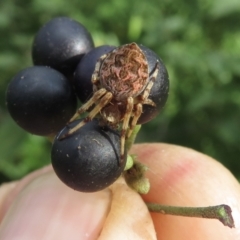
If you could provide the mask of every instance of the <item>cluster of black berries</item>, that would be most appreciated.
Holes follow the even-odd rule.
[[[130,65],[125,64],[124,54],[119,56],[118,49],[125,50],[125,48],[106,45],[95,48],[90,34],[81,24],[67,17],[59,17],[48,22],[38,32],[34,40],[32,48],[32,57],[34,66],[24,69],[14,76],[9,84],[6,95],[7,107],[12,117],[20,127],[33,134],[44,136],[56,135],[52,148],[52,165],[59,178],[70,187],[76,190],[88,192],[98,191],[112,184],[123,172],[126,161],[126,154],[123,158],[121,151],[121,141],[127,130],[134,127],[133,120],[138,124],[142,124],[148,122],[156,116],[165,104],[168,94],[168,76],[167,71],[161,59],[152,51],[144,46],[133,43],[127,46],[135,46],[146,61],[146,72],[142,71],[144,65],[131,51],[128,56],[132,58]],[[79,112],[89,112],[89,116],[81,120],[70,121],[77,109],[77,96],[83,104],[90,101],[91,103]],[[132,92],[128,92],[129,84],[128,80],[132,72],[139,73],[143,82],[139,84],[139,79],[135,79]],[[113,89],[117,89],[119,82],[114,82],[115,77],[124,82],[123,94],[116,97]],[[85,121],[83,125],[69,134],[70,130],[77,126],[81,121]],[[102,82],[105,75],[111,79],[103,86]],[[101,88],[105,88],[103,96],[98,98]],[[101,65],[104,61],[106,69],[101,71]],[[97,82],[93,85],[93,73]],[[96,114],[91,110],[97,107]],[[123,65],[125,71],[120,72]],[[125,124],[127,128],[122,131]],[[110,62],[116,59],[116,63]],[[127,98],[123,97],[128,93]],[[111,60],[107,57],[111,55]],[[106,91],[109,95],[104,95]]]

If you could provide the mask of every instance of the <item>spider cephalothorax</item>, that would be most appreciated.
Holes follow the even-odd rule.
[[[153,85],[159,70],[159,63],[157,62],[154,70],[150,75],[147,60],[143,52],[135,42],[118,47],[109,53],[104,55],[97,61],[94,72],[92,76],[93,91],[93,95],[77,112],[70,121],[74,120],[81,114],[85,112],[94,105],[95,106],[89,113],[85,119],[69,131],[67,135],[71,134],[81,127],[87,122],[93,119],[97,115],[99,115],[102,121],[114,128],[120,128],[121,134],[121,156],[124,157],[124,151],[125,139],[129,137],[139,118],[142,112],[142,105],[145,104],[155,106],[155,104],[152,100],[148,98],[151,89]]]

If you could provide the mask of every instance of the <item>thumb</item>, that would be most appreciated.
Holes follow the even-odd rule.
[[[56,239],[96,239],[100,232],[109,209],[110,199],[111,194],[109,190],[87,194],[75,191],[65,186],[55,175],[53,171],[48,171],[43,174],[35,175],[33,179],[28,177],[27,182],[24,178],[15,188],[11,194],[7,199],[12,202],[7,208],[0,227],[0,239],[9,239],[13,240],[18,239],[30,240]]]
[[[1,192],[8,193],[5,197],[1,208],[2,216],[2,220],[0,230],[0,239],[35,240],[56,239],[60,240],[71,239],[71,240],[78,239],[97,239],[101,240],[114,239],[130,239],[135,240],[156,239],[155,231],[151,217],[145,204],[139,195],[128,187],[122,178],[115,182],[111,187],[99,192],[91,193],[84,193],[75,191],[64,185],[57,177],[50,166],[31,174],[16,184],[13,190],[9,194],[6,190],[7,187],[13,188],[11,184],[0,188],[0,198]]]

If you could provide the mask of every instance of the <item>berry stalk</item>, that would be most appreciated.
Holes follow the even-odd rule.
[[[149,211],[159,213],[173,215],[191,217],[206,218],[213,219],[217,219],[225,225],[231,228],[234,228],[234,221],[231,212],[232,212],[231,208],[227,205],[220,205],[205,207],[186,207],[172,206],[162,205],[154,203],[146,203],[147,207],[148,207]]]

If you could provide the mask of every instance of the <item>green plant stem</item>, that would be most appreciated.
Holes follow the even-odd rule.
[[[146,194],[149,192],[150,188],[150,183],[148,179],[148,178],[145,177],[145,172],[149,169],[145,165],[139,162],[134,159],[134,162],[132,167],[126,171],[124,171],[124,177],[127,184],[133,189],[140,194]]]
[[[125,145],[126,147],[126,151],[128,152],[134,143],[138,133],[140,131],[141,127],[141,125],[136,125],[133,130],[130,136],[127,140]]]
[[[47,138],[52,144],[55,138],[56,134],[50,134],[52,135],[48,135]]]
[[[221,205],[205,207],[195,207],[197,208],[191,207],[184,207],[172,206],[162,205],[154,203],[146,203],[149,210],[149,211],[154,212],[165,214],[176,215],[180,216],[195,217],[202,218],[217,219],[222,222],[225,226],[232,228],[234,227],[234,221],[231,212],[232,212],[231,208],[227,205]]]
[[[133,160],[134,156],[127,154],[127,159],[126,164],[124,170],[125,171],[129,170],[131,167],[132,169],[132,167],[134,164],[134,158]]]

